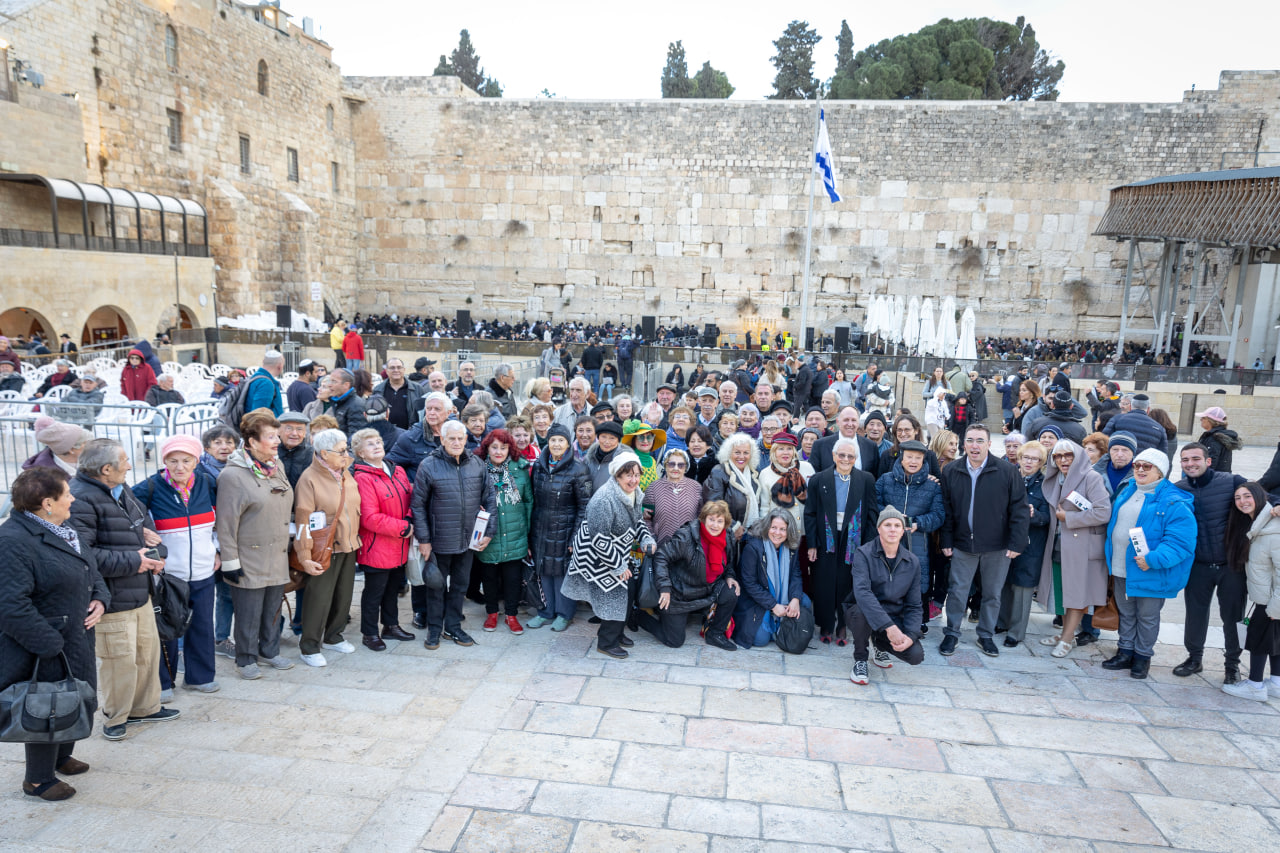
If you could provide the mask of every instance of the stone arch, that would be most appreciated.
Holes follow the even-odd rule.
[[[15,307],[4,310],[0,315],[0,334],[13,338],[18,335],[29,337],[34,333],[39,333],[47,345],[51,340],[56,344],[49,349],[56,349],[57,334],[53,325],[42,313],[26,307]]]
[[[114,305],[100,306],[89,313],[82,328],[80,337],[82,346],[112,340],[133,340],[138,336],[135,322],[124,310]]]
[[[198,316],[195,310],[184,304],[178,304],[177,319],[175,323],[175,313],[174,304],[169,304],[158,315],[156,333],[166,332],[172,328],[183,329],[193,329],[199,324]]]

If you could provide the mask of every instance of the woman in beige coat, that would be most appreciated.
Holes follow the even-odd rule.
[[[1104,550],[1106,530],[1111,514],[1111,501],[1102,476],[1093,470],[1083,447],[1064,438],[1054,445],[1042,489],[1044,497],[1050,508],[1049,528],[1037,599],[1047,605],[1052,601],[1054,612],[1063,617],[1061,634],[1041,639],[1041,644],[1053,646],[1052,656],[1060,658],[1070,653],[1077,629],[1088,608],[1106,604],[1108,577]],[[1077,496],[1092,507],[1082,510],[1072,498]]]
[[[228,584],[234,608],[236,662],[240,676],[250,680],[260,678],[259,658],[279,670],[291,669],[294,663],[279,654],[280,634],[279,615],[284,587],[288,580],[289,524],[293,506],[293,492],[283,467],[277,458],[279,424],[269,409],[257,409],[245,415],[239,424],[244,446],[232,453],[218,478],[216,522],[223,580]]]
[[[300,477],[296,489],[294,515],[298,529],[294,547],[304,571],[309,575],[302,607],[301,659],[310,666],[323,667],[327,662],[321,649],[350,654],[356,648],[342,637],[342,632],[349,620],[359,540],[360,494],[350,470],[352,458],[346,434],[336,428],[319,432],[312,439],[314,458],[312,464]],[[308,527],[322,528],[335,526],[330,566],[324,570],[313,539],[306,534]]]

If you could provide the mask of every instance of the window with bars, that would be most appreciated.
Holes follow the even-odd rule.
[[[172,26],[165,26],[165,52],[167,65],[172,70],[176,70],[178,66],[178,42],[176,32]]]
[[[182,117],[181,113],[171,109],[167,109],[168,129],[168,141],[170,150],[177,151],[182,151]]]
[[[287,166],[288,180],[294,182],[299,182],[299,159],[297,149],[291,148],[287,148]]]
[[[239,137],[239,148],[240,170],[242,174],[248,175],[252,172],[251,149],[250,138],[242,133]]]

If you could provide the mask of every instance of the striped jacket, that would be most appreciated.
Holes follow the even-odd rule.
[[[163,471],[155,474],[133,487],[134,495],[149,511],[167,552],[165,559],[165,572],[185,581],[202,580],[212,576],[217,548],[214,530],[215,521],[216,481],[204,471],[197,468],[188,504],[184,505],[180,495],[164,478]]]

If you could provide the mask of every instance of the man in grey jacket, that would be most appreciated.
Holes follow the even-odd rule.
[[[497,521],[495,489],[483,462],[473,454],[466,451],[466,428],[459,421],[446,421],[441,428],[441,447],[429,454],[418,467],[411,504],[415,537],[424,560],[434,559],[447,584],[439,589],[426,588],[428,636],[423,645],[429,650],[438,649],[442,634],[461,646],[472,646],[474,642],[461,627],[463,603],[468,586],[473,555],[486,547],[496,529]],[[481,509],[489,514],[488,527],[473,550],[471,546],[472,532]]]

